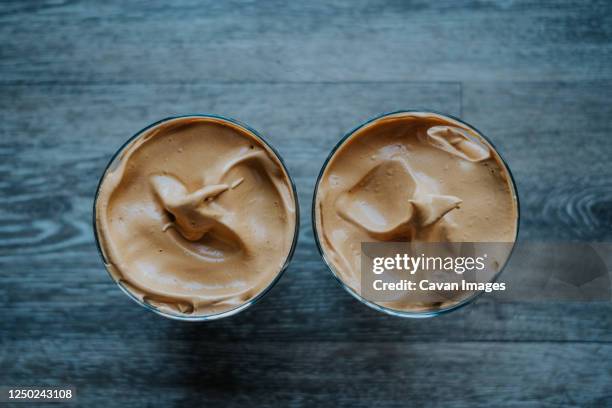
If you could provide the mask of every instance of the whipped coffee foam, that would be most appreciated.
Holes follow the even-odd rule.
[[[135,297],[165,312],[182,315],[210,315],[229,311],[252,300],[272,283],[283,268],[292,249],[296,226],[296,199],[288,174],[274,152],[257,136],[248,130],[227,120],[210,117],[184,117],[164,121],[146,130],[127,145],[107,171],[100,186],[96,204],[96,228],[101,249],[113,277]]]
[[[359,128],[340,145],[329,160],[318,183],[314,206],[316,231],[322,251],[337,277],[357,293],[361,293],[361,244],[376,242],[496,242],[513,243],[517,234],[518,206],[510,174],[499,155],[487,141],[473,129],[456,120],[433,113],[402,112],[381,117]],[[388,302],[374,302],[389,308],[402,311],[422,311],[449,306],[418,299],[408,293]],[[495,265],[503,266],[510,250],[499,253],[499,259],[488,259]],[[450,303],[462,300],[457,298]]]

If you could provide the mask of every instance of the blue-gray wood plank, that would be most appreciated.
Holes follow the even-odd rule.
[[[496,302],[486,295],[470,306],[441,318],[413,321],[383,316],[356,302],[336,284],[314,248],[309,213],[313,184],[325,157],[341,135],[374,114],[397,109],[428,108],[460,116],[491,137],[514,171],[522,201],[521,236],[532,239],[612,240],[612,3],[605,1],[365,1],[253,2],[4,1],[0,6],[0,354],[0,385],[76,385],[79,405],[164,406],[413,406],[612,406],[612,303]],[[91,224],[91,206],[96,183],[108,159],[127,137],[151,122],[170,115],[197,112],[217,113],[241,119],[267,136],[285,158],[298,187],[302,212],[300,240],[292,265],[276,287],[255,307],[233,318],[207,324],[189,324],[165,320],[134,305],[109,279],[95,250]]]

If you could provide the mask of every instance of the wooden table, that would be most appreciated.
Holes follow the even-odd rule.
[[[398,109],[428,108],[460,116],[488,135],[506,158],[516,177],[522,204],[521,237],[527,239],[612,240],[612,4],[607,1],[384,1],[346,0],[294,2],[96,1],[51,0],[47,1],[3,1],[0,10],[0,386],[33,385],[74,385],[81,406],[326,406],[373,407],[612,406],[612,302],[498,302],[486,296],[462,310],[435,319],[409,320],[382,315],[353,300],[333,279],[315,249],[310,221],[311,196],[315,179],[330,149],[344,133],[375,114]],[[302,210],[300,238],[294,260],[277,286],[257,305],[236,317],[204,325],[166,320],[135,305],[110,280],[97,253],[92,232],[92,200],[99,177],[111,155],[130,135],[159,118],[186,113],[217,113],[245,121],[266,136],[282,153],[296,182]]]

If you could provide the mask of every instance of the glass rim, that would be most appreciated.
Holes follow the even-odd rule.
[[[442,315],[456,310],[475,301],[485,291],[479,291],[447,307],[434,310],[414,311],[404,311],[383,306],[363,297],[341,279],[332,263],[328,258],[320,242],[316,216],[317,198],[318,188],[324,173],[330,161],[341,147],[357,132],[366,126],[381,119],[395,115],[430,114],[450,119],[466,126],[487,142],[497,155],[508,174],[513,198],[516,203],[516,231],[510,252],[504,265],[489,282],[496,282],[506,267],[514,251],[519,236],[520,220],[520,202],[515,179],[507,163],[492,141],[478,129],[461,119],[449,114],[427,109],[409,109],[407,110],[398,110],[382,113],[372,117],[351,130],[344,134],[331,150],[323,164],[316,180],[312,198],[311,215],[311,225],[317,249],[325,264],[337,282],[351,295],[360,302],[373,309],[389,315],[405,318],[427,318]]]
[[[174,320],[195,322],[210,321],[233,316],[251,307],[265,296],[278,282],[290,265],[296,249],[299,237],[300,221],[300,214],[299,199],[295,183],[282,157],[273,145],[269,142],[257,131],[239,120],[215,114],[186,114],[165,117],[141,129],[131,136],[115,151],[106,165],[97,185],[93,203],[92,226],[97,250],[104,264],[106,272],[113,282],[131,299],[142,307],[166,318]],[[272,281],[260,292],[250,300],[226,311],[208,315],[191,315],[167,312],[141,300],[112,275],[108,267],[109,263],[101,247],[97,222],[97,206],[100,189],[111,167],[129,145],[150,130],[164,123],[187,118],[195,118],[210,119],[220,122],[224,122],[237,127],[256,137],[261,143],[273,153],[281,165],[291,185],[291,190],[295,203],[295,223],[293,234],[292,243],[283,264]]]

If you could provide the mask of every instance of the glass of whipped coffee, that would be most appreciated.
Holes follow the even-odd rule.
[[[449,115],[422,111],[398,111],[373,118],[350,132],[334,147],[323,166],[315,186],[312,211],[313,230],[318,248],[324,261],[342,286],[357,299],[376,310],[403,317],[429,317],[453,310],[470,302],[483,291],[474,282],[489,285],[496,281],[511,253],[518,235],[519,209],[516,187],[508,167],[490,141],[471,125]],[[484,266],[482,271],[465,273],[465,268],[446,270],[442,268],[443,261],[450,259],[451,269],[467,257],[457,257],[467,249]],[[406,273],[410,268],[408,253],[422,266],[432,261],[431,270]],[[452,283],[458,286],[430,286],[432,282]],[[380,262],[390,259],[389,270],[385,270]],[[365,268],[365,264],[378,266],[378,270]],[[384,285],[384,278],[391,281],[395,286]]]
[[[100,181],[94,202],[94,231],[99,250],[110,276],[128,296],[144,307],[168,318],[195,321],[211,320],[234,315],[255,303],[276,283],[290,262],[297,242],[299,223],[299,209],[296,188],[279,154],[254,130],[234,120],[214,115],[192,115],[164,119],[143,129],[126,142],[113,156]]]

